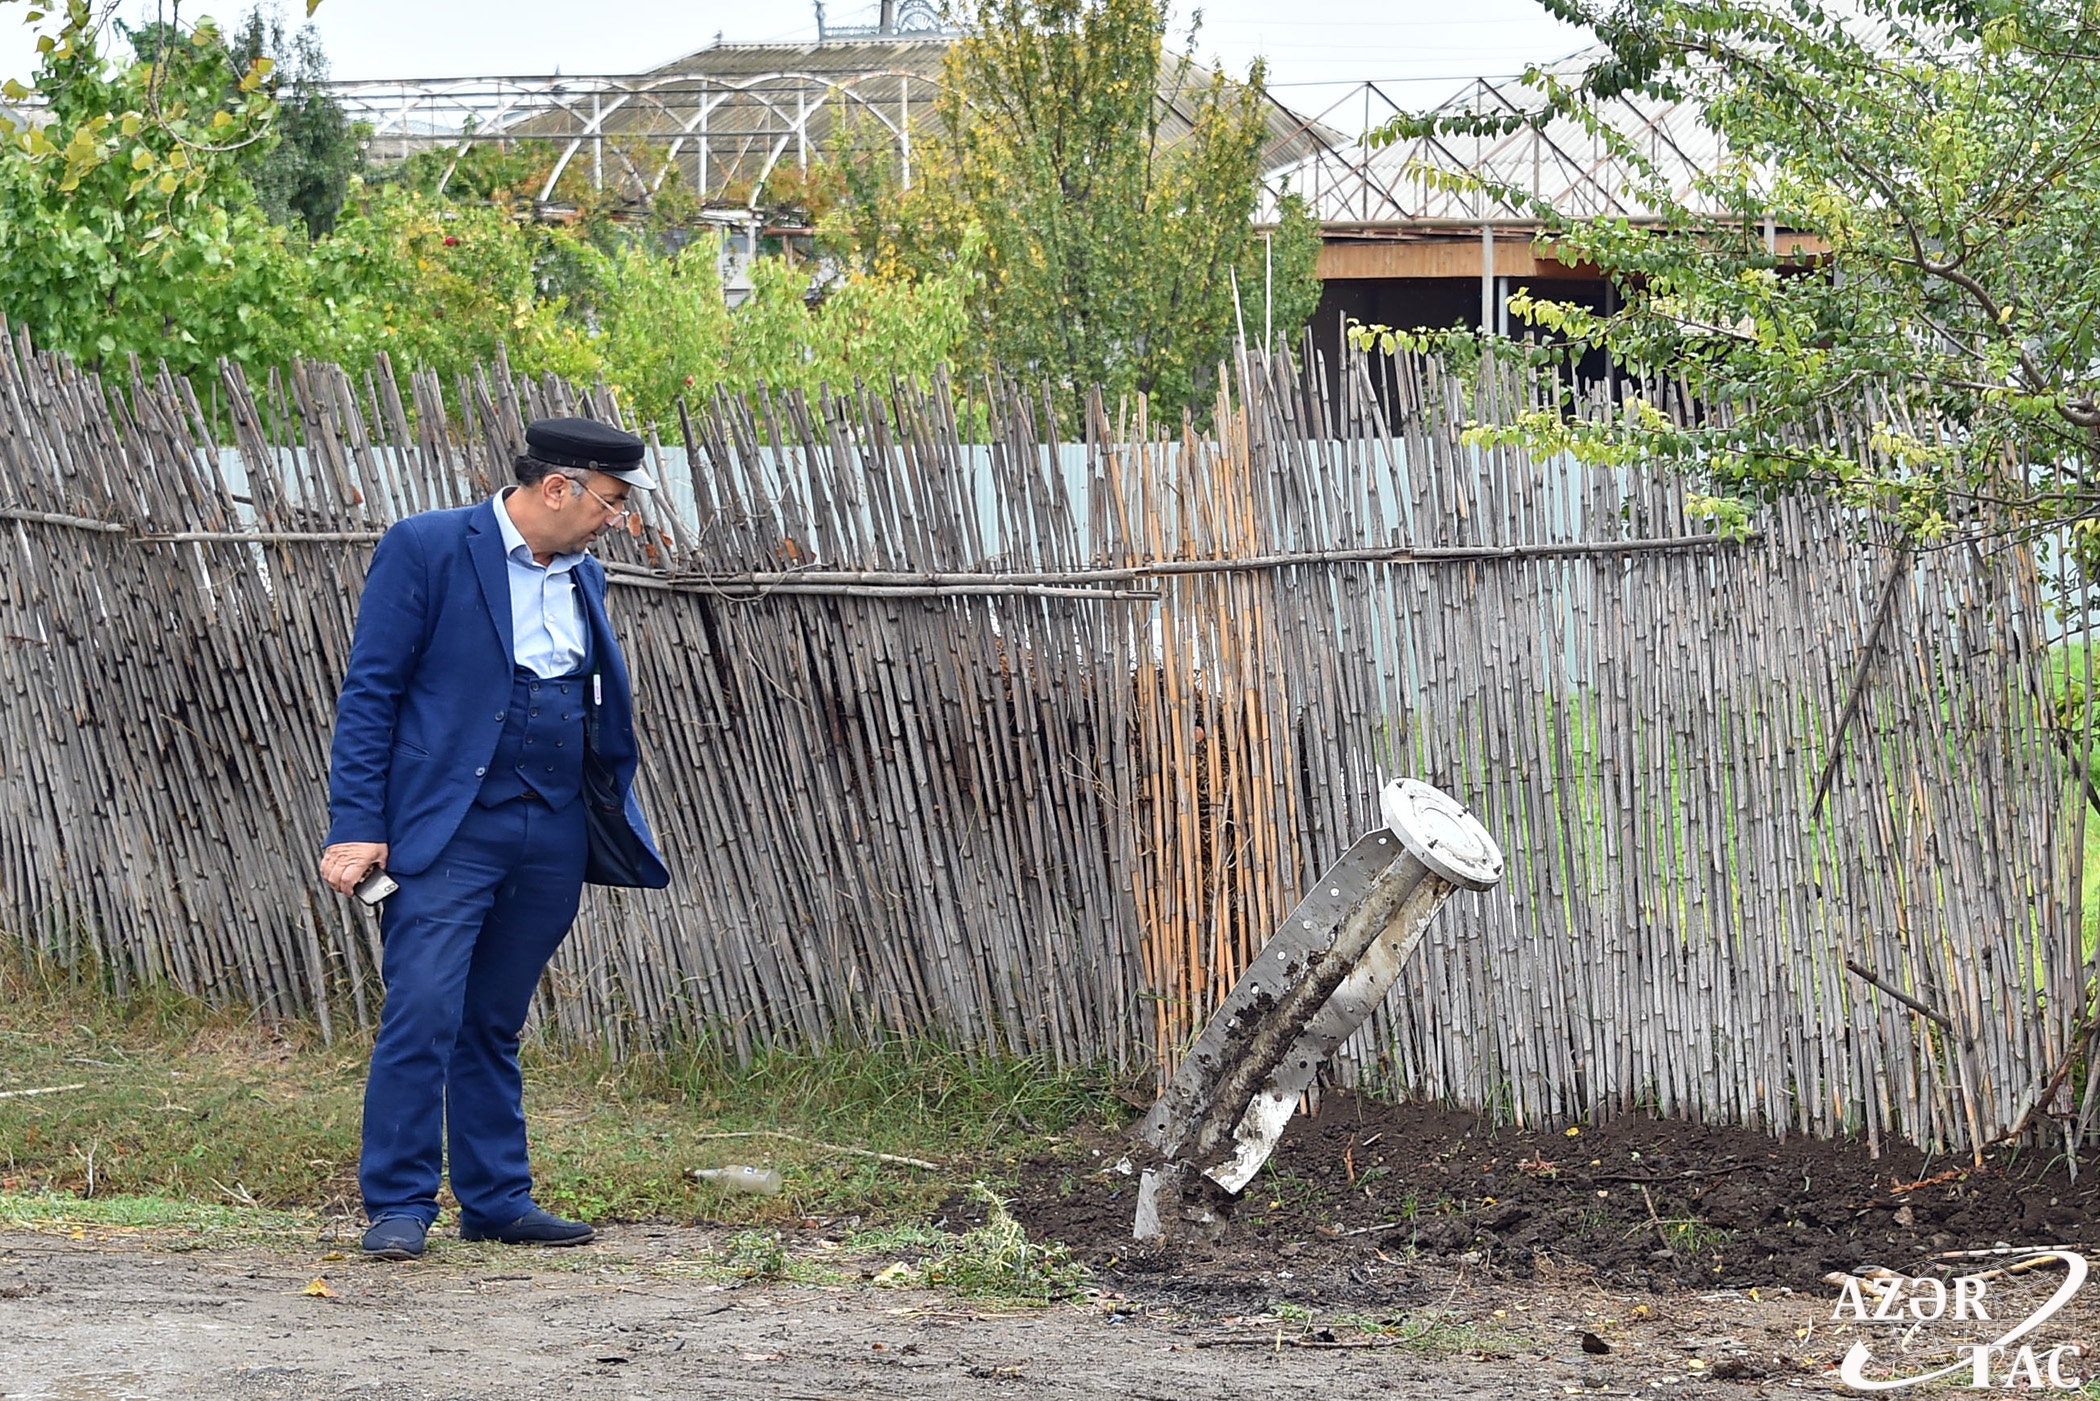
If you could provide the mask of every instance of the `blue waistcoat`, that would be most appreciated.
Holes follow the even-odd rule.
[[[546,679],[522,666],[516,668],[504,728],[475,801],[488,808],[531,792],[557,812],[576,800],[583,786],[587,709],[592,699],[592,680],[588,653],[582,668],[568,675]]]

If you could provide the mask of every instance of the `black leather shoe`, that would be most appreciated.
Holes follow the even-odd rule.
[[[401,1261],[419,1258],[425,1250],[427,1227],[418,1219],[400,1216],[382,1217],[372,1224],[362,1236],[362,1251],[368,1258]]]
[[[571,1246],[589,1243],[595,1237],[593,1228],[585,1223],[563,1219],[537,1207],[504,1226],[480,1227],[462,1223],[460,1237],[464,1242],[491,1241],[516,1245]]]

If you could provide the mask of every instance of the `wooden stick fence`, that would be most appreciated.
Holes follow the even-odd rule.
[[[722,396],[683,411],[640,533],[601,546],[638,692],[643,794],[676,876],[667,892],[593,892],[540,997],[542,1024],[622,1053],[681,1034],[755,1046],[923,1033],[1059,1059],[1168,1067],[1307,881],[1377,819],[1376,791],[1397,773],[1429,778],[1474,806],[1512,857],[1502,889],[1453,901],[1400,990],[1344,1052],[1343,1074],[1535,1121],[1633,1110],[1971,1146],[2029,1113],[2063,1117],[2081,994],[2078,786],[2047,723],[2040,581],[2027,551],[1898,553],[1867,526],[1810,500],[1779,505],[1752,541],[1720,541],[1693,528],[1676,485],[1461,443],[1462,424],[1520,411],[1543,386],[1494,370],[1468,386],[1411,358],[1348,361],[1336,397],[1282,363],[1254,362],[1210,433],[1093,403],[1078,423],[1012,386],[832,396]],[[119,391],[15,339],[0,364],[0,926],[26,950],[97,970],[120,990],[159,980],[275,1014],[373,1022],[380,999],[374,922],[316,882],[331,712],[371,541],[402,515],[484,499],[541,412],[614,413],[605,400],[494,367],[456,384],[300,363],[258,385],[224,372],[237,452],[221,451],[186,383],[134,371]]]

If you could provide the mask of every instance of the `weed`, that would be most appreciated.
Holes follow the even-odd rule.
[[[1267,1194],[1269,1210],[1273,1211],[1289,1207],[1322,1222],[1332,1217],[1331,1201],[1320,1188],[1292,1170],[1278,1167],[1273,1160],[1264,1165],[1262,1176],[1263,1190]]]
[[[1091,1277],[1089,1269],[1073,1260],[1063,1245],[1033,1243],[998,1195],[980,1182],[971,1186],[970,1197],[985,1206],[987,1223],[957,1236],[943,1237],[935,1249],[915,1270],[884,1271],[894,1282],[915,1282],[945,1287],[964,1295],[1048,1304],[1075,1295]]]
[[[721,1253],[723,1267],[738,1278],[766,1280],[777,1280],[787,1273],[788,1258],[778,1230],[745,1230],[732,1236]]]
[[[907,1222],[864,1230],[855,1230],[847,1235],[841,1247],[847,1254],[862,1255],[900,1254],[937,1249],[952,1238],[921,1222]]]
[[[1731,1232],[1692,1218],[1679,1219],[1663,1218],[1660,1223],[1665,1243],[1673,1250],[1683,1255],[1699,1255],[1726,1245],[1733,1237]]]

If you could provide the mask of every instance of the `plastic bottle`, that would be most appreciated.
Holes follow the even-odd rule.
[[[741,1165],[729,1165],[724,1167],[695,1169],[691,1172],[695,1178],[727,1190],[763,1195],[777,1195],[782,1191],[783,1181],[779,1173],[772,1168]]]

